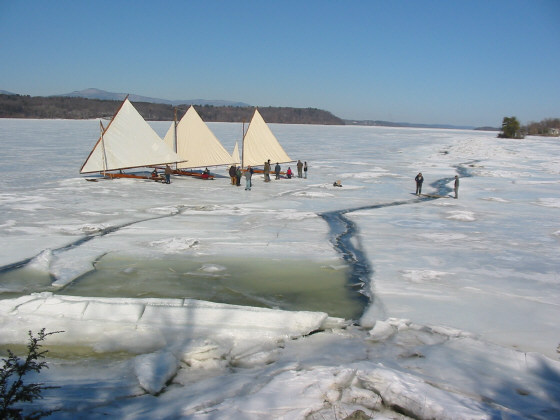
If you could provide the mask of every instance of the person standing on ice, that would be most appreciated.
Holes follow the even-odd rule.
[[[303,162],[302,164],[301,160],[298,160],[297,164],[298,178],[302,178]]]
[[[454,187],[455,197],[453,198],[458,199],[459,180],[459,179],[458,175],[455,175]]]
[[[237,167],[236,170],[236,186],[240,186],[241,179],[242,173],[241,167]]]
[[[278,162],[277,162],[275,166],[275,175],[276,175],[275,179],[280,179],[280,174],[281,168]]]
[[[424,180],[422,173],[417,173],[419,174],[415,177],[416,185],[416,195],[420,195],[421,193],[422,188],[422,184]]]
[[[251,184],[251,180],[253,172],[253,168],[252,170],[251,166],[248,166],[246,170],[244,175],[246,179],[246,186],[245,190],[251,190],[252,185]]]
[[[270,159],[268,159],[268,161],[264,163],[264,182],[269,182],[270,180],[270,172],[271,168],[270,163]]]
[[[307,174],[308,168],[306,160],[304,163],[304,169],[303,167],[304,173],[304,178],[307,179]]]
[[[236,183],[236,169],[235,165],[232,165],[229,169],[229,173],[231,180],[231,185],[235,185]]]
[[[168,164],[167,163],[165,170],[165,182],[166,184],[170,184],[170,176],[172,172],[172,171]]]

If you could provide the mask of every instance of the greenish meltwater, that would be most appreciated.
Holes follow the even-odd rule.
[[[27,288],[28,292],[50,290],[58,294],[97,297],[164,298],[190,298],[230,304],[293,310],[322,311],[332,316],[353,319],[360,317],[363,308],[355,302],[355,293],[346,288],[348,266],[337,260],[321,261],[272,259],[260,258],[213,257],[190,259],[171,257],[144,260],[126,256],[113,254],[104,256],[95,265],[95,270],[78,278],[60,290],[49,288],[50,280],[47,275],[34,275]],[[22,278],[29,278],[30,272],[23,269],[10,273],[11,282],[21,283]]]

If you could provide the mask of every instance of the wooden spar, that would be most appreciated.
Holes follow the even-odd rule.
[[[101,135],[101,143],[102,149],[103,163],[104,169],[103,173],[105,176],[105,174],[107,170],[107,160],[105,148],[104,143],[104,128],[101,120],[98,122],[100,123]]]
[[[245,121],[243,118],[242,133],[242,142],[241,161],[241,167],[242,171],[244,167],[244,147],[245,131],[244,127]]]
[[[124,105],[125,101],[128,99],[129,95],[127,93],[127,95],[117,110],[114,114],[106,128],[104,129],[103,134],[108,130],[114,119]]]
[[[114,119],[118,113],[119,113],[125,102],[128,98],[129,96],[127,93],[127,95],[111,119],[107,127],[105,127],[101,134],[100,138],[98,140],[92,149],[90,153],[86,159],[80,170],[80,174],[81,173],[85,165],[88,161],[91,156],[99,143],[103,140],[103,135],[109,128]]]

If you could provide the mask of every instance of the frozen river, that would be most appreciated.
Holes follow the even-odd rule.
[[[218,418],[226,412],[241,418],[341,418],[357,409],[395,419],[403,413],[418,418],[494,418],[500,415],[556,419],[559,414],[560,272],[560,141],[556,138],[499,139],[491,132],[339,126],[269,125],[289,156],[309,163],[309,178],[265,182],[256,174],[252,191],[230,185],[225,168],[215,168],[216,180],[173,178],[170,185],[138,180],[88,181],[77,173],[98,137],[98,121],[52,121],[0,119],[1,163],[5,179],[0,190],[0,317],[0,344],[8,347],[25,342],[27,330],[65,330],[49,339],[54,357],[45,378],[62,388],[47,395],[42,403],[57,410],[51,418],[70,418],[74,411],[86,410],[93,419],[106,413],[133,418]],[[241,135],[241,124],[211,122],[209,126],[229,152]],[[414,176],[420,171],[425,176],[423,191],[443,198],[414,196]],[[452,199],[452,179],[460,174],[460,199]],[[152,122],[154,129],[163,137],[170,123]],[[85,379],[76,384],[69,380],[77,371]],[[113,396],[100,397],[101,390],[113,389]],[[91,361],[90,368],[76,364],[79,359]],[[341,180],[343,188],[332,187],[334,180]]]

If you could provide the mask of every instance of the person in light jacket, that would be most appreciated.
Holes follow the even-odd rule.
[[[245,190],[251,190],[252,185],[251,181],[253,172],[253,170],[250,165],[249,165],[246,170],[244,175],[246,179],[246,186]]]
[[[165,170],[165,182],[166,184],[170,184],[170,176],[172,172],[172,171],[168,164],[167,163]]]

